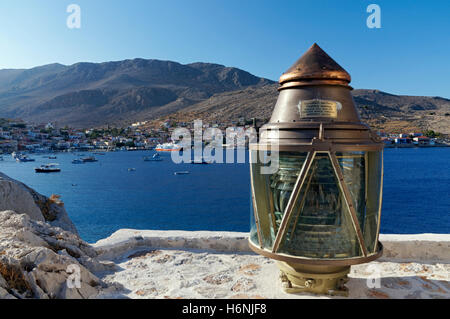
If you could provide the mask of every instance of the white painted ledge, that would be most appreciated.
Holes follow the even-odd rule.
[[[248,244],[248,233],[238,232],[204,231],[168,231],[146,230],[121,229],[112,234],[110,237],[103,239],[92,245],[99,254],[101,259],[108,259],[110,260],[122,257],[127,252],[141,248],[176,249],[190,249],[223,252],[250,252]],[[450,234],[417,234],[413,235],[381,234],[380,240],[384,246],[384,252],[382,260],[401,260],[437,262],[450,263]]]
[[[408,260],[419,261],[444,262],[450,263],[450,234],[420,234],[408,235],[386,234],[380,234],[380,240],[384,246],[384,251],[382,259]]]

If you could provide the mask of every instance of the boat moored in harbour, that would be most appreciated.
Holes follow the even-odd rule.
[[[191,164],[209,164],[212,163],[204,160],[200,160],[196,161],[198,160],[193,160],[192,159]]]
[[[182,147],[175,143],[172,142],[168,143],[158,144],[155,148],[156,151],[161,152],[167,152],[178,151],[182,150]]]
[[[36,160],[32,158],[31,158],[26,155],[18,155],[15,157],[16,161],[21,162],[33,162]]]
[[[183,175],[190,174],[190,172],[188,171],[177,171],[179,172],[174,172],[174,175]]]
[[[95,157],[89,156],[91,157],[87,157],[80,159],[84,162],[96,162],[98,161]]]
[[[159,154],[160,153],[156,153],[152,156],[154,157],[145,156],[144,159],[144,161],[161,161],[163,160]]]
[[[39,167],[35,168],[35,172],[38,173],[46,173],[59,172],[62,170],[56,166],[60,165],[56,163],[52,163],[50,164],[44,164]]]

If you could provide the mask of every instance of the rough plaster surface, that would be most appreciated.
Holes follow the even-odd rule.
[[[125,288],[118,294],[104,297],[155,298],[344,298],[318,296],[311,294],[288,294],[282,291],[278,268],[274,261],[250,252],[247,242],[248,233],[216,232],[155,231],[124,230],[118,231],[108,238],[99,241],[93,246],[99,254],[99,258],[113,260],[119,268],[116,272],[100,274],[104,281],[121,285]],[[380,260],[367,264],[353,266],[347,286],[350,291],[349,298],[450,298],[450,235],[429,234],[419,235],[381,235],[380,239],[385,246],[385,254]],[[379,277],[379,281],[370,278]]]

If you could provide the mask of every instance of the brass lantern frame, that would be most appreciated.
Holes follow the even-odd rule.
[[[283,214],[283,216],[274,241],[271,250],[264,248],[259,218],[258,207],[255,200],[255,191],[253,182],[251,186],[254,218],[257,230],[259,248],[249,238],[249,245],[252,250],[259,254],[277,260],[292,263],[309,265],[346,266],[370,262],[380,257],[383,252],[383,245],[378,241],[380,229],[382,199],[383,179],[384,168],[383,165],[383,145],[379,142],[378,138],[372,135],[372,142],[362,144],[344,143],[336,143],[331,140],[324,139],[325,131],[323,123],[320,122],[318,137],[313,137],[310,143],[289,143],[277,145],[277,150],[281,152],[286,151],[307,152],[307,156],[303,164]],[[329,258],[325,259],[301,257],[284,254],[279,252],[279,246],[287,232],[289,222],[292,217],[294,206],[299,199],[301,189],[305,183],[312,164],[317,154],[327,154],[332,164],[335,176],[339,182],[339,187],[343,195],[346,207],[360,246],[363,256],[346,258]],[[367,162],[368,151],[381,151],[381,170],[380,191],[377,216],[377,228],[374,247],[373,251],[368,251],[357,216],[356,210],[352,202],[352,196],[344,180],[343,174],[335,152],[348,152],[350,151],[361,151],[366,152],[364,156]],[[250,157],[254,151],[271,151],[273,148],[270,143],[264,144],[250,144]],[[368,182],[367,166],[365,179],[366,187]],[[251,178],[253,181],[253,174],[251,170]],[[366,188],[366,199],[367,197],[367,186]],[[249,162],[253,163],[252,158]]]
[[[250,145],[251,178],[251,186],[254,220],[249,241],[250,248],[259,254],[277,260],[281,275],[282,282],[286,292],[306,292],[347,295],[348,290],[345,286],[351,265],[366,263],[379,258],[383,252],[383,245],[379,242],[383,181],[383,144],[378,136],[366,125],[362,123],[350,91],[351,76],[344,69],[315,43],[280,77],[279,95],[269,122],[260,128],[260,143]],[[289,234],[294,234],[308,196],[312,179],[318,171],[320,177],[320,166],[314,164],[316,158],[327,159],[327,175],[334,175],[334,181],[339,193],[340,216],[345,218],[345,230],[352,233],[352,238],[344,239],[352,244],[352,253],[337,254],[333,251],[322,255],[296,252],[295,249],[284,249],[282,243],[290,242]],[[297,163],[295,156],[288,161],[284,185],[274,193],[277,197],[283,196],[282,206],[273,198],[266,179],[261,176],[255,176],[256,170],[262,163],[253,160],[253,156],[260,151],[281,152],[301,154]],[[364,182],[358,174],[359,182],[356,186],[361,190],[365,182],[365,195],[360,192],[355,194],[355,204],[350,189],[354,191],[344,178],[343,168],[347,158],[357,157],[364,158],[364,168],[360,167],[360,173],[364,175]],[[305,244],[315,245],[318,250],[326,250],[327,244],[316,240],[311,244],[305,239]],[[342,152],[343,163],[339,162],[337,154]],[[359,217],[356,209],[365,209],[365,215],[362,210]],[[344,154],[358,152],[350,157]],[[282,176],[285,172],[284,168],[278,173]],[[363,199],[366,206],[359,206]],[[290,174],[295,169],[295,175]]]

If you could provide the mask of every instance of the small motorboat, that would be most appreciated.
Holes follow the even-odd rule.
[[[136,171],[136,168],[128,168],[128,170],[129,172],[134,171]]]
[[[161,161],[163,160],[160,155],[159,153],[155,153],[153,156],[153,157],[146,156],[144,157],[144,161]]]
[[[44,164],[39,167],[35,168],[35,172],[38,173],[48,173],[59,172],[62,170],[56,166],[60,164]]]
[[[21,162],[33,162],[36,160],[25,155],[19,155],[16,157],[16,161]]]
[[[98,160],[94,157],[93,158],[92,156],[83,158],[81,159],[85,162],[97,162]]]
[[[191,164],[209,164],[211,163],[204,160],[199,161],[193,160],[192,159]]]
[[[72,164],[84,164],[85,162],[81,159],[74,159],[72,162]]]
[[[181,171],[177,172],[174,172],[174,175],[185,175],[191,173],[188,171]]]
[[[57,159],[57,157],[55,156],[48,156],[49,159]]]

